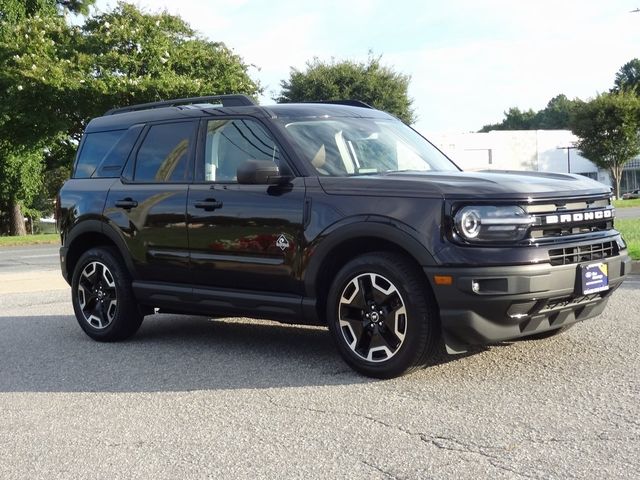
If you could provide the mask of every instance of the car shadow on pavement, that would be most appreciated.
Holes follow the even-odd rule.
[[[225,319],[211,320],[206,318],[174,315],[155,315],[146,318],[139,332],[130,340],[117,343],[102,343],[93,341],[83,333],[72,316],[52,316],[30,317],[0,317],[0,392],[49,391],[72,392],[104,391],[113,392],[178,391],[222,389],[287,387],[364,383],[372,381],[355,373],[341,360],[326,328],[292,326],[242,319]]]
[[[174,315],[154,315],[146,318],[139,332],[131,340],[115,343],[94,342],[82,332],[73,316],[52,316],[0,317],[0,392],[145,392],[271,388],[371,383],[379,380],[367,378],[352,371],[341,359],[326,328],[288,325],[265,321],[227,318],[214,320],[201,317]],[[462,358],[448,355],[442,349],[428,365],[433,366]]]

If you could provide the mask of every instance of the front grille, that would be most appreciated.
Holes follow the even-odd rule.
[[[530,231],[530,238],[537,241],[542,240],[558,241],[562,237],[607,231],[613,228],[613,218],[593,218],[589,221],[581,217],[568,221],[562,221],[562,217],[570,217],[577,213],[585,216],[591,212],[598,212],[610,208],[610,201],[608,197],[601,197],[582,200],[558,200],[553,203],[549,202],[529,205],[523,207],[534,219],[534,225]],[[560,220],[552,224],[547,224],[544,219],[553,216]]]
[[[562,265],[574,264],[604,259],[615,256],[619,253],[617,242],[613,241],[606,242],[554,249],[549,250],[549,256],[551,265],[555,266]]]
[[[572,235],[585,234],[610,230],[613,226],[612,221],[600,222],[589,225],[582,226],[566,227],[536,228],[532,228],[530,237],[535,240],[543,239],[547,239]]]

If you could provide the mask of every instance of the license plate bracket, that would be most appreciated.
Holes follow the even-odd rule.
[[[608,278],[608,272],[607,263],[602,262],[580,265],[579,266],[579,273],[581,290],[583,295],[586,295],[608,290],[609,289]]]

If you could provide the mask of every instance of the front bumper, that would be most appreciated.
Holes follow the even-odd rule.
[[[439,307],[442,330],[447,350],[451,353],[463,353],[469,346],[487,344],[520,338],[558,328],[599,315],[604,309],[610,295],[622,282],[631,269],[631,260],[623,249],[619,255],[601,261],[607,264],[609,287],[606,291],[585,295],[581,292],[578,264],[555,266],[544,264],[519,266],[456,268],[425,267],[424,270],[431,284]],[[437,285],[434,281],[434,275],[450,275],[453,280],[451,285]]]
[[[66,265],[67,255],[68,248],[63,246],[64,247],[61,247],[59,251],[59,255],[61,271],[63,277],[68,284],[71,285],[71,279]]]

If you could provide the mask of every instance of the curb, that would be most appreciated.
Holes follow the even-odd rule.
[[[631,266],[630,274],[640,274],[640,261],[632,261]]]

